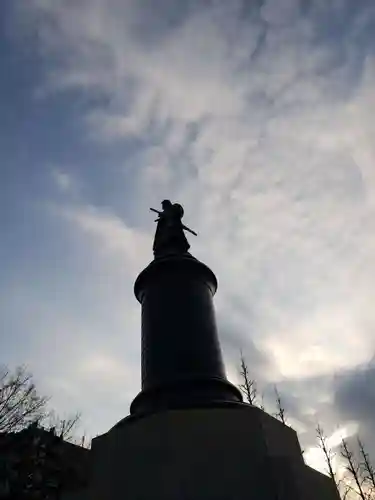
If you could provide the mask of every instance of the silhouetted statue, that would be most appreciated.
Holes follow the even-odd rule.
[[[175,254],[182,254],[187,253],[190,247],[183,230],[188,231],[196,236],[197,234],[180,222],[184,214],[183,207],[177,203],[172,204],[170,200],[165,200],[161,202],[162,207],[162,211],[159,211],[152,208],[150,209],[158,214],[157,225],[153,247],[153,250],[155,258]]]

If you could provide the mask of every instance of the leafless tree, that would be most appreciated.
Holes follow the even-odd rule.
[[[69,416],[62,418],[53,411],[48,413],[48,424],[46,427],[50,429],[53,429],[55,434],[66,441],[75,442],[74,432],[81,419],[81,414],[78,412]]]
[[[21,366],[16,369],[12,374],[8,369],[4,367],[0,369],[0,432],[13,432],[18,431],[26,427],[31,423],[43,419],[46,413],[47,397],[39,395],[37,391],[31,375]]]
[[[55,434],[65,440],[74,442],[74,432],[80,420],[81,415],[77,413],[70,415],[65,418],[59,417],[55,412],[48,409],[48,398],[39,394],[34,383],[32,375],[28,372],[24,366],[19,366],[12,372],[4,367],[0,369],[0,432],[17,432],[28,427],[31,424],[37,423],[43,427],[51,429],[54,428]]]
[[[60,484],[63,479],[60,475],[61,457],[60,446],[63,441],[69,441],[75,444],[74,433],[80,418],[79,412],[63,419],[48,409],[48,397],[40,396],[33,381],[32,375],[28,373],[24,367],[20,367],[12,372],[4,368],[0,373],[0,448],[0,454],[3,461],[0,473],[0,486],[4,487],[0,494],[1,498],[51,498],[51,488],[55,488],[54,483]],[[85,446],[85,441],[83,437],[80,446],[88,448],[89,444]]]
[[[240,368],[239,372],[242,382],[239,387],[245,398],[247,402],[253,405],[257,405],[257,394],[258,396],[256,381],[250,378],[248,367],[245,359],[241,351],[240,358]]]
[[[259,408],[264,411],[266,411],[265,407],[264,398],[264,393],[262,392],[261,396],[261,400],[259,404]]]
[[[345,500],[349,494],[350,488],[345,484],[343,480],[337,478],[335,463],[336,452],[329,446],[328,440],[326,436],[322,427],[318,424],[316,428],[316,431],[318,439],[318,443],[319,447],[323,453],[326,466],[329,477],[331,478],[335,486],[337,491],[340,495],[343,500]]]
[[[285,408],[283,406],[280,395],[278,391],[277,386],[274,387],[276,399],[277,411],[274,416],[278,419],[285,425],[287,425]]]
[[[369,497],[367,493],[365,483],[366,479],[362,473],[361,467],[353,451],[350,449],[346,440],[342,438],[341,449],[341,455],[345,462],[345,467],[348,473],[350,478],[354,481],[355,487],[351,489],[363,500],[369,500]]]
[[[375,471],[371,460],[367,452],[363,443],[359,437],[357,437],[357,441],[360,457],[360,466],[362,470],[363,475],[368,485],[369,491],[371,498],[375,498]]]

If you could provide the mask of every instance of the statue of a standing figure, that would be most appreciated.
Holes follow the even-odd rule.
[[[184,214],[183,207],[177,203],[172,204],[170,200],[165,200],[161,202],[162,208],[162,212],[151,208],[150,210],[158,213],[157,225],[153,247],[153,250],[155,258],[175,254],[183,254],[188,252],[190,246],[184,233],[184,230],[188,231],[195,235],[198,235],[196,233],[184,225],[181,220]]]

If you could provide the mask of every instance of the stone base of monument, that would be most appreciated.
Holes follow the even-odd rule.
[[[129,417],[120,422],[108,432],[94,439],[92,445],[92,469],[89,490],[79,497],[91,500],[149,500],[153,499],[174,500],[256,500],[340,500],[331,479],[305,465],[295,431],[256,407],[240,403],[237,407],[226,407],[172,410],[139,417]]]

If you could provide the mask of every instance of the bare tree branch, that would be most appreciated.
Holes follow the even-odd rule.
[[[241,377],[242,382],[239,387],[245,398],[248,403],[253,405],[257,405],[257,388],[255,380],[251,379],[249,373],[248,367],[241,351],[240,358],[240,368],[239,373]]]
[[[346,439],[342,439],[341,448],[341,455],[346,462],[346,469],[355,482],[356,488],[354,490],[357,494],[362,500],[368,500],[368,496],[366,492],[364,487],[365,479],[362,474],[360,465],[357,461],[353,451],[349,449]]]
[[[74,442],[74,432],[81,419],[81,413],[78,412],[67,417],[63,419],[57,415],[54,411],[50,411],[47,417],[49,422],[46,428],[53,429],[56,435],[66,441]]]
[[[35,421],[41,420],[45,415],[48,398],[39,395],[33,382],[31,374],[27,373],[25,367],[18,367],[13,375],[4,367],[0,376],[0,432],[14,432],[20,430]]]
[[[365,449],[364,445],[359,437],[357,437],[357,441],[360,455],[361,459],[360,466],[362,470],[365,479],[368,483],[371,494],[375,497],[375,471],[369,456]]]
[[[281,398],[276,385],[275,386],[274,388],[275,392],[277,408],[278,411],[276,412],[275,417],[279,419],[284,425],[287,425],[285,408],[283,407],[282,403]]]
[[[259,404],[259,408],[264,411],[267,411],[265,410],[264,397],[264,393],[262,392],[261,398],[261,402]]]
[[[340,484],[337,480],[336,474],[334,468],[334,462],[335,454],[328,444],[327,438],[322,427],[318,424],[316,428],[317,438],[318,436],[318,442],[319,446],[323,453],[326,464],[328,474],[336,486],[338,492]],[[347,496],[348,492],[346,492],[345,497]]]
[[[73,414],[64,419],[59,418],[54,412],[47,409],[48,398],[38,394],[32,375],[26,371],[25,367],[20,366],[12,374],[5,366],[0,371],[0,432],[17,432],[27,427],[31,424],[37,422],[41,423],[49,420],[47,427],[51,428],[55,427],[55,433],[64,440],[72,441],[75,429],[81,417],[80,413]]]

